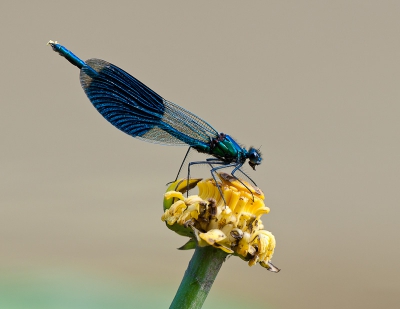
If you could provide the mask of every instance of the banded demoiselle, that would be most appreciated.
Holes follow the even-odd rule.
[[[237,179],[234,175],[238,170],[253,182],[241,169],[246,160],[253,169],[260,164],[262,159],[260,151],[252,147],[248,149],[242,147],[229,135],[216,131],[211,125],[197,116],[181,107],[163,98],[138,80],[120,68],[110,63],[100,59],[90,59],[86,61],[81,60],[66,48],[57,42],[49,41],[48,44],[57,52],[71,63],[80,69],[80,80],[82,88],[93,105],[103,117],[116,127],[127,134],[145,141],[159,144],[179,146],[185,145],[190,147],[187,152],[178,172],[177,179],[190,149],[213,156],[205,161],[192,162],[188,163],[188,179],[190,175],[190,166],[197,164],[208,164],[211,168],[211,174],[216,182],[215,174],[218,169],[232,167],[231,175]]]

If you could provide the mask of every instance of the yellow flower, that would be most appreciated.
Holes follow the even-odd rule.
[[[199,193],[185,198],[183,194],[187,189],[188,183],[185,179],[175,183],[170,186],[165,194],[164,203],[165,212],[161,219],[166,222],[168,227],[181,235],[192,237],[182,249],[193,249],[196,244],[201,247],[210,245],[220,249],[229,254],[237,255],[248,262],[250,267],[257,263],[271,271],[276,272],[280,271],[270,261],[273,255],[276,243],[275,238],[270,232],[265,230],[260,218],[264,214],[268,214],[270,210],[264,203],[264,195],[262,191],[243,180],[238,180],[227,173],[220,173],[218,184],[225,198],[222,198],[214,179],[201,180],[195,178],[189,181],[189,189],[197,185]]]

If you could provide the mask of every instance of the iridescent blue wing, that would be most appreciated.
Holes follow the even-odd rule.
[[[113,125],[124,132],[134,137],[150,142],[168,145],[184,145],[197,146],[207,144],[214,138],[218,137],[218,132],[206,122],[188,111],[177,105],[164,99],[145,85],[123,70],[112,64],[100,59],[89,59],[81,69],[80,79],[82,87],[95,108]],[[98,73],[94,75],[92,69]]]

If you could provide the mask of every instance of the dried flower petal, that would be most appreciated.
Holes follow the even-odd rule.
[[[277,268],[270,263],[276,244],[274,236],[270,232],[265,230],[260,217],[264,214],[268,214],[270,210],[264,203],[264,195],[262,191],[243,180],[239,180],[226,173],[219,174],[221,180],[218,184],[223,192],[224,200],[221,196],[215,181],[211,179],[196,182],[200,193],[185,198],[181,192],[169,191],[165,194],[164,205],[168,204],[170,208],[166,209],[162,219],[169,226],[179,234],[192,237],[200,247],[210,245],[220,249],[230,254],[238,255],[252,266],[257,263],[271,271],[278,272]],[[184,189],[186,182],[180,180],[180,187]],[[176,199],[174,203],[167,202],[170,199]],[[185,246],[191,249],[192,246]]]

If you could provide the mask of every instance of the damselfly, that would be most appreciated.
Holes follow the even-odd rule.
[[[189,148],[179,169],[177,179],[191,148],[214,157],[203,161],[189,162],[188,167],[188,178],[190,178],[190,167],[197,164],[208,164],[211,168],[211,174],[216,182],[215,174],[219,169],[229,167],[233,168],[231,174],[234,178],[235,172],[240,171],[255,184],[241,169],[247,159],[253,170],[262,160],[260,151],[252,147],[248,149],[242,147],[230,136],[215,130],[210,124],[183,108],[163,98],[138,80],[120,68],[110,63],[100,59],[90,59],[86,61],[81,60],[70,51],[56,42],[48,41],[52,48],[71,63],[80,69],[80,81],[83,89],[95,108],[113,125],[125,133],[148,142],[166,145],[185,145]]]

